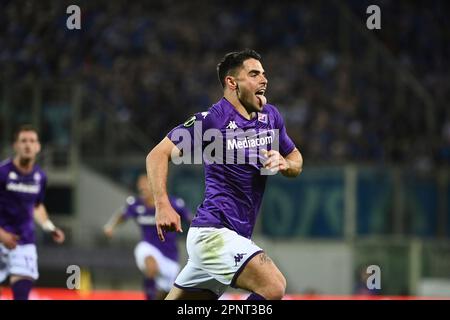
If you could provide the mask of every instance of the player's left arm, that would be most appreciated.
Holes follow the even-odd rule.
[[[303,165],[303,158],[301,154],[297,148],[294,148],[294,150],[284,157],[277,151],[275,150],[264,151],[267,160],[264,165],[265,168],[271,170],[276,171],[280,171],[284,176],[289,177],[296,177],[301,173]]]
[[[34,211],[34,217],[37,222],[42,228],[45,232],[47,232],[51,233],[52,237],[55,242],[59,244],[63,243],[65,239],[65,235],[63,231],[55,226],[51,220],[49,218],[47,210],[44,204],[40,203],[35,206]]]
[[[118,226],[122,224],[126,221],[129,208],[129,207],[126,208],[122,207],[115,212],[104,226],[103,231],[106,237],[111,238],[113,237],[114,232]]]
[[[294,143],[287,133],[283,118],[279,112],[275,107],[271,107],[275,118],[275,128],[279,130],[279,148],[276,150],[263,151],[267,159],[264,165],[265,168],[276,172],[280,171],[285,177],[296,177],[301,173],[303,165],[303,158],[300,152],[296,147]]]
[[[287,177],[294,177],[298,176],[301,172],[303,167],[303,158],[300,152],[296,147],[294,150],[285,157],[284,158],[284,163],[280,166],[280,170],[283,175]]]

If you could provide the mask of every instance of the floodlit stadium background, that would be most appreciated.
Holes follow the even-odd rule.
[[[449,182],[450,146],[450,67],[450,23],[446,15],[450,5],[445,1],[285,1],[275,4],[271,1],[151,1],[131,4],[125,1],[87,1],[79,3],[82,13],[81,30],[68,30],[66,9],[70,1],[38,1],[1,1],[0,8],[0,149],[2,158],[10,157],[12,132],[18,124],[29,122],[39,127],[44,148],[39,160],[50,175],[46,204],[54,221],[67,232],[67,243],[59,248],[38,231],[40,277],[32,294],[35,299],[131,299],[143,298],[140,292],[142,277],[134,263],[133,248],[139,237],[139,229],[130,221],[109,241],[102,235],[102,226],[134,189],[134,179],[144,168],[145,155],[171,128],[217,100],[221,93],[214,66],[226,52],[249,47],[260,51],[269,79],[268,101],[278,107],[284,116],[288,132],[305,158],[304,171],[298,179],[270,178],[254,239],[276,262],[288,280],[287,298],[362,298],[361,286],[367,266],[378,265],[381,269],[381,295],[400,298],[421,297],[450,297],[450,191]],[[170,192],[185,198],[193,211],[202,199],[203,179],[201,166],[171,167]],[[65,290],[68,265],[78,265],[82,271],[81,288],[78,292]],[[381,9],[381,30],[368,30],[366,7],[377,3]],[[230,290],[225,298],[243,298],[238,291]],[[183,263],[186,258],[184,239],[179,238]],[[0,299],[11,297],[7,288]]]

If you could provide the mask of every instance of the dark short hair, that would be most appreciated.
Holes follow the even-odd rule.
[[[259,61],[261,60],[261,55],[255,51],[250,49],[246,49],[241,51],[227,53],[223,58],[217,65],[217,72],[219,80],[223,88],[225,87],[225,77],[229,75],[235,71],[235,70],[243,65],[243,62],[251,58],[255,59]]]
[[[38,131],[33,125],[29,124],[24,124],[22,125],[21,125],[15,130],[13,138],[13,142],[16,142],[21,132],[29,131],[33,131],[34,132],[38,135],[39,135]]]

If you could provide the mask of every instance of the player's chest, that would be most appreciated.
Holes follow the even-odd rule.
[[[33,174],[24,176],[19,174],[14,171],[10,171],[8,174],[6,179],[5,190],[9,195],[10,197],[18,199],[24,201],[34,201],[38,196],[41,191],[42,187],[42,176],[37,172]]]
[[[270,129],[274,129],[274,122],[272,118],[266,113],[262,113],[258,112],[256,116],[252,119],[248,120],[236,115],[230,116],[225,120],[220,129],[221,132],[224,133],[232,131],[262,131]]]
[[[142,205],[138,205],[134,207],[135,217],[137,223],[142,226],[151,225],[156,225],[155,210],[153,209],[147,208],[146,206]]]
[[[264,149],[270,148],[277,139],[277,131],[275,128],[274,122],[269,118],[268,114],[262,113],[258,113],[257,117],[256,117],[250,121],[244,121],[240,118],[232,118],[226,121],[227,123],[221,130],[222,135],[225,148],[224,149],[229,151],[234,150],[247,150],[263,148]]]

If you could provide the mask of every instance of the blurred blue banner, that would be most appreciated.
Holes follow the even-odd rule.
[[[356,175],[355,188],[346,193],[346,189],[350,183],[343,167],[332,168],[316,168],[305,170],[298,179],[288,179],[279,175],[269,178],[265,193],[256,231],[272,237],[292,237],[345,238],[345,224],[355,225],[356,236],[385,235],[406,235],[424,237],[437,237],[439,201],[446,201],[438,198],[438,188],[435,175],[424,177],[403,170],[396,182],[392,170],[384,168],[378,169],[356,167]],[[203,170],[201,166],[188,166],[180,167],[172,166],[169,187],[172,193],[184,197],[194,212],[203,199]],[[345,209],[355,207],[354,218],[350,214],[348,218],[356,221],[346,221]],[[445,195],[450,196],[450,190]]]

